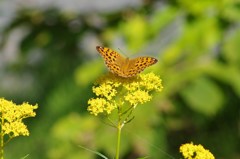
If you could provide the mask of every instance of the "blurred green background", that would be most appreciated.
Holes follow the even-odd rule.
[[[125,0],[121,1],[105,0],[100,1],[88,0],[61,0],[37,1],[17,0],[13,1],[1,0],[0,5],[0,96],[19,104],[26,101],[32,104],[38,103],[39,107],[35,118],[25,120],[30,132],[30,137],[18,137],[11,141],[5,148],[5,159],[17,159],[29,154],[27,158],[36,159],[98,159],[96,155],[81,148],[78,145],[100,152],[112,159],[115,153],[116,137],[116,130],[104,124],[100,118],[89,114],[86,110],[88,98],[93,97],[92,88],[94,81],[107,71],[103,61],[95,49],[97,45],[109,47],[131,58],[144,55],[148,55],[158,58],[159,62],[144,72],[152,71],[163,79],[164,92],[155,94],[152,101],[144,105],[139,106],[135,113],[135,119],[123,129],[121,149],[121,158],[132,159],[143,156],[149,156],[154,159],[165,159],[180,158],[179,146],[184,143],[192,141],[196,144],[201,144],[212,152],[217,159],[240,159],[240,21],[240,0],[234,0],[137,0]]]

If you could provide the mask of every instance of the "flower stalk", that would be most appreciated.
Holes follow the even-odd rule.
[[[3,149],[4,143],[3,138],[4,140],[3,136],[4,137],[2,128],[1,126],[0,139],[0,158],[3,159]],[[2,117],[1,119],[1,123],[3,123],[4,119]]]
[[[116,155],[115,159],[119,159],[120,150],[121,136],[121,132],[123,125],[122,126],[121,122],[119,122],[117,128],[117,142],[116,151]]]
[[[96,98],[92,98],[88,100],[88,111],[92,114],[96,116],[102,113],[109,120],[109,124],[117,129],[117,141],[115,159],[119,159],[120,153],[121,134],[123,126],[128,123],[132,121],[134,117],[133,113],[139,104],[143,104],[151,100],[153,92],[161,92],[163,88],[161,78],[152,73],[147,74],[141,74],[135,77],[131,78],[123,78],[110,74],[104,76],[98,80],[93,88],[93,93],[95,93],[97,97]],[[115,119],[110,119],[109,115],[115,111],[117,111]]]

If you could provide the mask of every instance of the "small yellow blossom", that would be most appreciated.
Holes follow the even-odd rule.
[[[10,134],[11,137],[15,137],[21,135],[25,136],[29,136],[29,131],[27,129],[26,124],[25,126],[22,122],[18,121],[16,121],[9,123],[5,123],[2,125],[3,129],[3,134]]]
[[[125,97],[124,95],[124,99],[130,103],[131,105],[135,105],[139,103],[143,104],[144,103],[151,100],[152,97],[151,97],[147,91],[137,90],[131,93],[128,93]]]
[[[105,99],[101,98],[98,98],[94,99],[90,99],[88,102],[89,106],[88,107],[88,111],[89,111],[96,116],[98,113],[102,113],[104,110],[104,106],[106,105],[107,101]]]
[[[204,148],[202,145],[193,145],[193,143],[186,143],[188,144],[184,144],[180,146],[180,151],[184,157],[186,159],[215,159],[211,152],[209,150],[205,149]]]
[[[162,85],[162,81],[159,76],[157,76],[153,73],[149,73],[147,74],[141,74],[135,77],[131,78],[123,78],[116,76],[112,74],[108,74],[104,76],[97,80],[94,87],[93,88],[93,93],[95,93],[97,97],[98,98],[93,98],[88,101],[89,106],[88,107],[88,111],[96,116],[100,113],[104,113],[109,114],[115,109],[123,107],[123,105],[128,104],[135,107],[139,104],[142,104],[152,99],[152,97],[151,93],[154,91],[158,91],[158,92],[162,91],[163,87]]]
[[[33,106],[27,103],[24,103],[20,105],[17,105],[11,101],[5,100],[4,98],[0,98],[0,109],[1,129],[1,136],[8,135],[11,137],[9,138],[15,137],[20,135],[27,136],[29,135],[29,132],[26,125],[22,122],[23,119],[29,117],[33,117],[37,114],[32,110],[37,109],[38,106],[37,105]]]
[[[98,87],[93,87],[93,92],[98,96],[105,97],[109,100],[113,99],[111,98],[115,96],[117,92],[115,88],[115,87],[110,84],[107,84],[105,83],[100,86]]]

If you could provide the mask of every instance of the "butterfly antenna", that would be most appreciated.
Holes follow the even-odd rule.
[[[124,56],[128,57],[119,47],[118,49],[123,55],[124,53]]]

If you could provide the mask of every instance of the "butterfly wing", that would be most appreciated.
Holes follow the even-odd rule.
[[[125,70],[124,71],[125,76],[127,77],[131,77],[136,75],[143,71],[144,69],[158,62],[159,61],[155,58],[151,57],[137,57],[137,58],[129,60],[128,68]]]
[[[122,69],[125,62],[126,62],[126,58],[125,58],[115,51],[106,47],[97,46],[96,48],[97,50],[103,58],[105,62],[106,65],[111,72],[120,76],[122,76],[123,72],[123,69]]]
[[[111,72],[118,75],[119,76],[127,78],[128,77],[132,77],[143,71],[145,68],[154,64],[158,61],[157,59],[150,57],[140,57],[133,59],[126,58],[122,56],[118,53],[117,52],[106,47],[97,46],[96,48],[97,50],[103,58],[104,60],[106,65]]]

